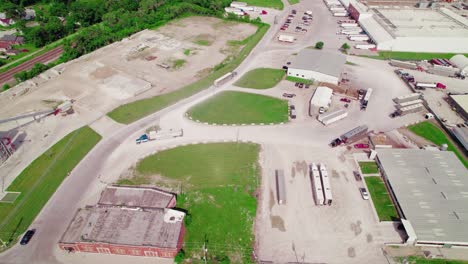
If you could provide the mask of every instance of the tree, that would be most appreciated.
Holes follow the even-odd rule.
[[[345,52],[346,52],[351,48],[348,43],[344,43],[341,47],[341,49]]]
[[[320,41],[316,43],[315,46],[316,49],[322,49],[324,45],[324,42]]]
[[[4,84],[3,86],[3,90],[7,90],[11,88],[9,84]]]

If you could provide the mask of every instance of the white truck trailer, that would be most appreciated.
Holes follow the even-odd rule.
[[[349,15],[349,13],[347,12],[337,12],[332,14],[334,15],[332,16],[337,17],[345,17]]]
[[[411,93],[406,95],[400,96],[394,99],[394,102],[398,104],[400,104],[406,102],[415,100],[423,98],[421,93]]]
[[[340,26],[344,28],[349,28],[358,27],[358,24],[356,23],[341,23]]]
[[[284,42],[293,43],[295,40],[294,36],[281,34],[281,35],[278,36],[278,40],[282,42]]]
[[[363,32],[362,28],[358,27],[354,28],[350,28],[341,30],[341,33],[349,36],[354,35],[359,35]]]
[[[390,60],[390,65],[397,67],[408,69],[413,69],[414,71],[418,67],[416,63],[408,62],[405,61],[393,60],[394,59]]]
[[[372,49],[376,48],[376,45],[374,44],[358,44],[354,46],[357,49]]]
[[[416,87],[431,88],[435,88],[437,87],[437,83],[428,83],[420,82],[416,82],[415,85]]]
[[[416,104],[412,105],[405,107],[399,109],[398,112],[401,115],[406,115],[406,114],[418,112],[424,109],[424,106],[421,104]]]
[[[415,100],[403,102],[398,104],[397,107],[399,109],[410,106],[411,105],[419,104],[423,104],[425,102],[421,99],[417,99]]]
[[[316,205],[320,205],[320,206],[324,204],[324,195],[322,187],[321,178],[319,170],[316,164],[312,163],[310,166],[310,175],[313,187],[313,194]]]
[[[340,6],[333,6],[335,7],[330,7],[329,10],[333,12],[345,12],[346,10],[344,7]]]
[[[364,35],[361,35],[357,36],[359,35],[354,36],[350,35],[349,37],[348,35],[348,39],[351,41],[368,41],[369,39],[369,37]]]
[[[365,110],[366,109],[371,96],[373,90],[371,89],[373,88],[368,88],[364,97],[361,103],[361,110]]]
[[[342,109],[334,111],[330,112],[329,112],[319,115],[317,119],[323,124],[326,126],[333,123],[345,118],[348,116],[348,113]]]
[[[333,200],[331,189],[331,186],[326,167],[323,163],[321,163],[319,164],[320,168],[320,172],[322,184],[322,186],[324,194],[324,205],[331,205]]]

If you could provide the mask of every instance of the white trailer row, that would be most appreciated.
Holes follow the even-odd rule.
[[[423,104],[425,102],[421,99],[417,99],[415,100],[399,103],[397,106],[398,110],[399,109],[407,107],[411,105],[419,104]]]
[[[410,94],[404,95],[396,98],[395,97],[394,102],[400,104],[402,103],[411,101],[423,98],[421,93],[412,93]]]
[[[409,69],[413,69],[414,71],[418,67],[416,63],[413,63],[404,61],[394,60],[390,60],[390,65],[397,67]]]
[[[398,111],[401,114],[399,115],[404,115],[406,114],[418,112],[424,109],[424,108],[423,104],[414,104],[409,106],[400,108]]]
[[[351,41],[368,41],[370,38],[366,35],[349,35],[348,38]]]
[[[313,187],[313,192],[314,198],[316,205],[331,205],[333,199],[331,190],[331,186],[326,167],[322,162],[317,167],[317,164],[313,163],[310,166],[310,174]]]
[[[359,34],[363,32],[364,32],[361,27],[356,27],[354,28],[349,28],[341,30],[341,34],[350,35],[348,36],[355,35]]]
[[[329,112],[319,115],[317,119],[323,124],[326,126],[333,123],[345,118],[348,116],[348,113],[345,111],[341,109],[340,110]]]

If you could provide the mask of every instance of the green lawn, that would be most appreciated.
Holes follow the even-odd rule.
[[[241,79],[237,81],[234,85],[245,88],[264,89],[272,88],[278,84],[281,81],[285,74],[286,74],[284,70],[279,69],[265,68],[259,68],[250,71],[243,75]]]
[[[288,122],[288,101],[262,95],[232,91],[225,91],[189,109],[188,113],[194,120],[198,120],[202,122],[221,124],[230,124],[273,123]]]
[[[292,5],[297,4],[301,1],[299,0],[288,0],[289,4]]]
[[[359,162],[359,165],[363,174],[374,174],[379,172],[378,167],[376,163],[377,162],[371,161],[369,162]]]
[[[213,84],[214,80],[233,70],[247,57],[250,52],[262,38],[269,28],[269,24],[260,24],[255,34],[249,37],[245,41],[245,45],[239,53],[234,58],[230,58],[229,62],[221,64],[215,67],[216,70],[206,77],[173,92],[137,101],[121,106],[106,114],[111,118],[120,123],[128,124],[160,110],[209,87]]]
[[[246,0],[241,2],[245,2],[249,5],[261,7],[275,8],[276,9],[283,10],[284,6],[284,5],[281,0]]]
[[[396,210],[391,200],[387,190],[380,176],[370,176],[368,177],[364,177],[367,186],[376,210],[380,221],[393,221],[399,218]]]
[[[448,151],[453,151],[463,164],[468,168],[468,160],[464,156],[458,149],[454,147],[454,143],[448,137],[444,132],[431,122],[425,121],[408,127],[409,130],[417,135],[422,137],[430,141],[439,147],[443,144],[448,144]]]
[[[437,259],[427,259],[423,257],[410,256],[409,258],[408,256],[408,264],[468,264],[468,261],[459,260],[455,260]]]
[[[293,82],[308,84],[313,84],[313,80],[306,79],[292,76],[288,76],[287,75],[286,80]]]
[[[457,53],[427,53],[405,52],[401,52],[383,51],[379,51],[377,56],[364,56],[367,57],[384,60],[385,59],[407,60],[429,60],[435,58],[442,58],[449,59],[455,55],[457,55]],[[468,54],[465,54],[465,56],[468,56]]]
[[[256,144],[236,143],[214,143],[212,144],[201,144],[184,146],[159,152],[140,161],[136,166],[136,174],[143,175],[160,175],[165,178],[159,180],[166,184],[168,180],[172,180],[175,187],[182,189],[182,194],[177,197],[177,207],[187,210],[192,219],[191,223],[186,224],[186,230],[184,250],[191,256],[198,255],[206,240],[210,258],[225,256],[229,256],[232,263],[250,263],[250,258],[254,241],[253,226],[256,210],[256,201],[253,194],[258,185],[259,170],[258,159],[260,146]],[[157,180],[153,181],[147,178],[146,182],[138,182],[140,183],[161,185]],[[123,183],[131,184],[133,179],[128,179]],[[208,263],[214,263],[211,258]]]
[[[14,203],[0,203],[0,238],[4,241],[15,241],[19,235],[23,233],[29,226],[67,175],[95,145],[99,141],[101,137],[89,127],[83,127],[69,134],[50,148],[35,160],[25,169],[21,173],[8,188],[7,191],[16,192],[22,192]]]

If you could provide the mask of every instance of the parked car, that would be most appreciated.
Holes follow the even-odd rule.
[[[341,139],[339,138],[337,138],[333,140],[330,145],[332,146],[330,147],[335,147],[343,143]]]
[[[284,31],[285,29],[286,31],[286,27],[281,27],[280,30]]]
[[[289,65],[292,63],[290,62],[285,63],[288,65]]]
[[[325,113],[325,108],[324,107],[320,107],[319,110],[319,114],[321,114]]]
[[[30,229],[32,230],[28,230],[22,238],[20,242],[21,245],[24,245],[28,244],[35,233],[36,231],[36,229]]]
[[[401,115],[400,112],[396,111],[392,113],[391,112],[390,117],[393,118],[397,117]]]
[[[304,86],[304,84],[303,83],[299,83],[299,88],[303,88]]]
[[[352,102],[351,101],[351,100],[347,98],[341,98],[340,101],[348,103]]]
[[[310,85],[309,84],[305,84],[305,88],[308,89],[310,88]]]
[[[261,15],[265,15],[269,13],[265,10],[262,10],[261,13]]]
[[[307,32],[307,29],[302,29],[303,32]]]
[[[354,176],[356,180],[357,181],[361,181],[362,179],[362,178],[358,171],[353,171]]]
[[[366,189],[364,188],[359,188],[359,190],[363,199],[365,200],[369,200],[369,195]]]
[[[287,70],[288,70],[288,66],[284,65],[282,68],[282,69]]]
[[[297,12],[298,11],[294,9],[290,12],[293,14],[296,14]]]
[[[299,83],[296,82],[295,85],[297,88],[299,85]]]
[[[361,149],[365,149],[369,148],[369,144],[357,143],[359,144],[354,144],[354,148]]]
[[[290,98],[292,98],[296,96],[295,94],[289,93],[283,93],[283,97]]]
[[[146,134],[141,135],[137,140],[136,138],[136,144],[145,143],[143,142],[148,142],[149,140],[148,135]]]

